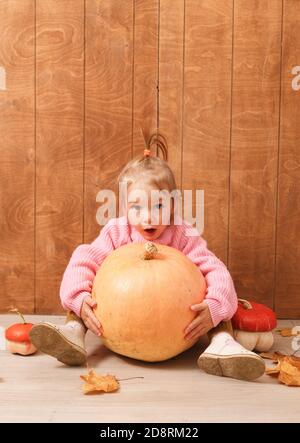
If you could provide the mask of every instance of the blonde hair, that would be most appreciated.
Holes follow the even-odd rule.
[[[161,134],[154,133],[150,138],[148,143],[146,143],[146,148],[144,151],[144,155],[135,158],[127,163],[119,175],[118,179],[118,183],[125,183],[130,184],[141,180],[152,185],[154,185],[161,190],[165,189],[171,192],[176,189],[176,183],[174,175],[166,160],[164,160],[156,156],[151,155],[150,151],[151,145],[155,143],[157,148],[161,150],[165,158],[167,159],[167,149],[165,140]]]

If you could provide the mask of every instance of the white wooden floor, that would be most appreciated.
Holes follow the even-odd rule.
[[[106,349],[96,337],[88,332],[87,347],[89,355],[89,365],[102,374],[113,373],[118,379],[143,375],[144,379],[130,380],[121,382],[121,389],[115,393],[85,396],[81,392],[82,381],[78,376],[86,372],[85,368],[72,368],[66,367],[50,357],[38,353],[29,357],[12,355],[5,351],[0,351],[0,422],[155,422],[289,422],[300,422],[300,388],[286,386],[279,384],[277,380],[265,375],[256,382],[246,382],[208,375],[198,369],[196,362],[198,356],[205,347],[204,341],[185,353],[167,362],[151,364],[140,362],[116,355]],[[275,349],[292,353],[290,338],[283,338],[276,334]],[[27,316],[27,321],[37,322],[47,320],[56,323],[63,323],[63,317]],[[0,325],[4,327],[16,322],[16,316],[2,315],[0,319]],[[282,320],[280,326],[292,326],[300,323],[295,321]]]

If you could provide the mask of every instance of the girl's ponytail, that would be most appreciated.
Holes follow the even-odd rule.
[[[142,155],[130,161],[125,165],[118,178],[119,184],[125,182],[129,184],[135,181],[142,179],[153,184],[160,189],[168,189],[170,192],[176,189],[176,182],[172,171],[167,163],[168,153],[167,143],[165,138],[162,134],[154,132],[148,139],[141,128],[142,135],[145,142],[145,147]]]
[[[144,157],[148,157],[152,155],[151,152],[151,148],[155,146],[155,155],[156,157],[160,157],[159,153],[160,154],[161,154],[164,161],[168,161],[168,151],[166,139],[162,134],[158,132],[154,132],[149,138],[148,140],[142,128],[140,128],[145,142]]]

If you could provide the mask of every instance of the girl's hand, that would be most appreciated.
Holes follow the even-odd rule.
[[[84,323],[88,329],[92,331],[95,335],[100,336],[101,336],[101,325],[99,321],[96,317],[93,311],[93,308],[95,308],[97,304],[97,303],[91,296],[87,296],[84,300],[81,308],[81,312],[80,315]]]
[[[191,309],[198,312],[198,314],[195,318],[187,327],[184,331],[186,340],[191,340],[199,337],[205,334],[214,327],[210,313],[209,307],[205,301],[201,302],[203,303],[192,305],[190,307]]]

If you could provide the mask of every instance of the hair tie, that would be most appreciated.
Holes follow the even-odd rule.
[[[144,149],[144,157],[150,157],[151,155],[151,151],[148,149]]]

